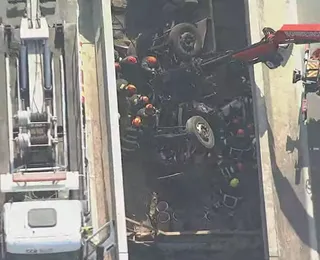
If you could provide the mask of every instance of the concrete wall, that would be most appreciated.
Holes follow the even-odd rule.
[[[102,124],[102,133],[105,134],[102,140],[103,147],[102,156],[104,158],[103,165],[105,176],[105,187],[107,187],[108,208],[110,219],[114,221],[116,234],[115,237],[117,245],[116,249],[117,259],[128,259],[126,232],[124,197],[120,144],[118,118],[118,114],[113,111],[117,111],[117,100],[115,84],[114,57],[113,50],[112,20],[111,15],[111,5],[110,1],[105,1],[93,0],[93,25],[95,33],[94,41],[96,48],[97,75],[99,92],[104,94],[99,96],[100,100],[100,104],[104,104],[106,106],[100,110],[106,120],[106,124]]]

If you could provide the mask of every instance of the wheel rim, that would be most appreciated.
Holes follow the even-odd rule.
[[[194,48],[195,44],[195,39],[194,35],[188,32],[183,33],[180,37],[180,41],[181,45],[187,52],[191,52]]]
[[[203,123],[197,123],[196,128],[197,132],[199,136],[203,141],[207,142],[209,141],[210,133],[210,129]]]

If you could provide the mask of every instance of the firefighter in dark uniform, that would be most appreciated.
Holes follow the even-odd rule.
[[[120,124],[123,125],[127,125],[128,121],[126,120],[130,119],[130,105],[129,98],[136,94],[137,89],[134,85],[130,84],[126,80],[122,79],[118,79],[116,82],[117,91],[118,105],[118,109]]]
[[[122,77],[129,81],[131,83],[137,86],[141,86],[142,85],[141,80],[141,70],[140,65],[138,62],[138,61],[137,57],[133,56],[127,56],[119,61],[120,71],[120,75],[121,73]]]
[[[129,102],[130,109],[129,107],[130,112],[132,115],[136,115],[140,109],[142,109],[145,105],[149,103],[149,97],[147,96],[142,95],[138,94],[135,94],[128,98]]]
[[[147,129],[154,129],[157,125],[157,111],[155,107],[151,104],[147,104],[144,108],[142,108],[137,112],[137,116],[141,117],[142,121],[143,127]]]
[[[229,149],[230,156],[231,156],[236,159],[241,159],[243,155],[244,157],[244,153],[249,152],[252,148],[252,140],[248,134],[243,128],[239,128],[234,135],[230,136],[226,141],[226,144]]]
[[[141,63],[141,67],[145,73],[148,78],[153,77],[160,69],[160,65],[156,57],[154,56],[146,56],[146,57],[142,59]]]

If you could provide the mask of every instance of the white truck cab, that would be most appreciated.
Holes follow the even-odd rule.
[[[81,229],[83,221],[82,206],[81,201],[71,200],[47,200],[45,201],[30,201],[7,203],[4,205],[3,218],[3,236],[5,259],[12,260],[35,260],[39,259],[58,260],[62,260],[66,259],[71,260],[81,259],[81,251],[82,246],[81,239]]]

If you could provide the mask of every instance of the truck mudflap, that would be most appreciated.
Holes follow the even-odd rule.
[[[22,172],[10,174],[4,174],[0,176],[0,188],[1,192],[16,192],[55,191],[60,191],[79,190],[79,173],[74,171],[57,171],[55,172],[28,172],[24,173]]]

